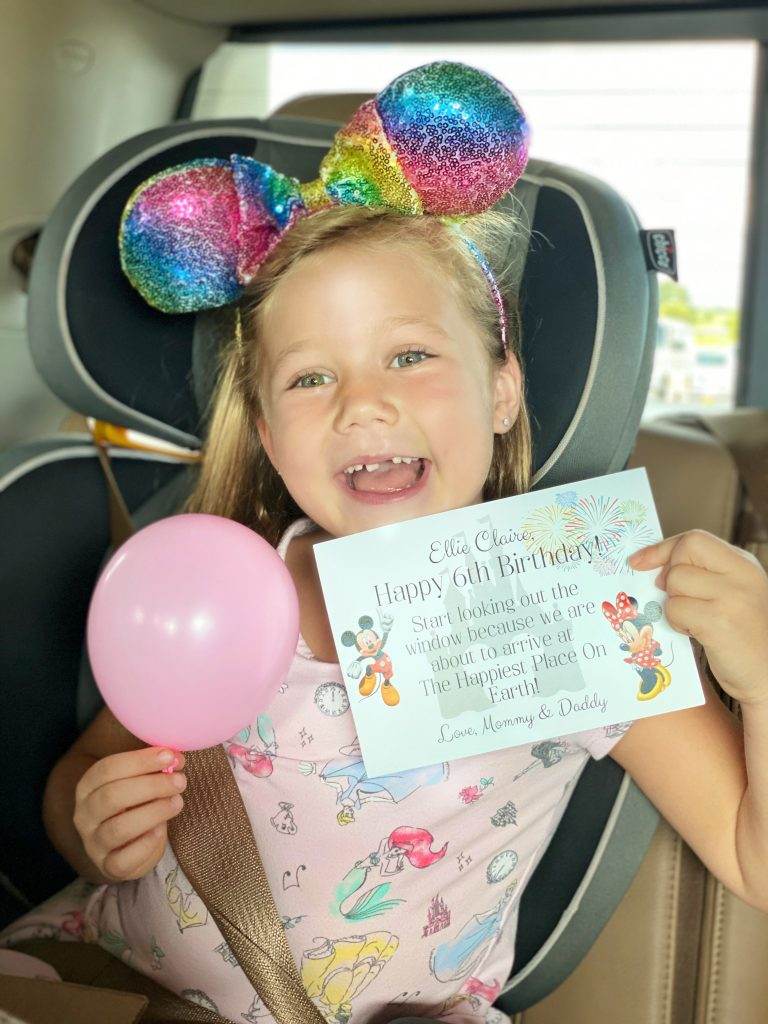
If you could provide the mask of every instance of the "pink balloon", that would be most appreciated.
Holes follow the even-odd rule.
[[[288,569],[273,547],[252,530],[227,518],[206,514],[183,514],[160,520],[137,532],[118,549],[105,568],[92,595],[87,624],[87,646],[96,682],[110,710],[129,731],[149,744],[186,751],[218,745],[254,721],[269,704],[286,675],[296,647],[299,629],[298,597]]]

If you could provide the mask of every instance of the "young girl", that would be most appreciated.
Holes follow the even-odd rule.
[[[389,1020],[412,1013],[461,1023],[504,1019],[492,1005],[512,969],[519,901],[588,759],[612,753],[725,886],[755,906],[768,907],[763,867],[768,851],[768,770],[760,752],[768,733],[768,678],[760,654],[768,623],[768,579],[752,557],[700,530],[670,538],[633,557],[634,569],[659,569],[671,625],[701,640],[720,684],[743,704],[743,729],[707,686],[706,705],[373,779],[366,777],[346,692],[366,683],[345,678],[336,656],[311,549],[320,541],[525,491],[530,483],[531,451],[516,318],[506,314],[486,259],[500,265],[514,225],[487,196],[458,232],[450,219],[382,201],[388,194],[380,180],[368,205],[362,192],[281,223],[238,303],[241,327],[224,353],[197,486],[184,510],[224,515],[245,523],[276,544],[299,590],[301,634],[293,663],[280,691],[263,714],[225,744],[302,982],[330,1024]],[[172,753],[142,746],[104,709],[54,769],[47,787],[44,812],[51,837],[82,878],[0,934],[5,947],[40,934],[98,943],[171,989],[234,1020],[269,1021],[266,1011],[167,843],[166,822],[181,808],[184,773],[161,773]],[[499,118],[500,83],[464,65],[438,64],[402,75],[349,123],[369,142],[362,153],[382,157],[372,125],[374,112],[385,126],[396,86],[411,104],[425,80],[431,105],[450,98],[460,113],[473,107],[455,81],[498,91],[473,117]],[[165,309],[176,292],[158,277],[156,253],[147,251],[141,275],[125,255],[132,227],[124,227],[124,263],[143,294]],[[172,182],[174,210],[201,211],[189,174],[220,172],[222,161],[183,168]],[[217,289],[210,254],[199,244],[193,255],[195,288]],[[439,153],[440,195],[452,185],[454,145]],[[275,210],[290,203],[288,185],[267,169]],[[357,185],[378,172],[357,153]],[[351,160],[343,131],[330,151]],[[217,228],[205,222],[205,239],[216,248]],[[464,165],[462,191],[477,182]],[[303,199],[311,206],[312,186],[301,186]],[[209,306],[231,300],[224,289]],[[512,185],[500,175],[501,195]]]

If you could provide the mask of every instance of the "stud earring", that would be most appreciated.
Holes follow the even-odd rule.
[[[510,424],[510,419],[506,416],[503,420],[503,426],[508,427]]]

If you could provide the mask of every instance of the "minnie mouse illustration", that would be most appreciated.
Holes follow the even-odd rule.
[[[348,630],[341,635],[341,642],[344,646],[357,648],[360,653],[347,669],[347,675],[351,678],[359,678],[362,662],[368,658],[372,659],[372,664],[367,665],[364,677],[359,684],[359,692],[362,697],[368,697],[376,691],[378,682],[377,673],[382,677],[381,688],[381,695],[385,704],[391,707],[397,705],[400,699],[398,691],[391,682],[393,667],[390,657],[383,650],[393,623],[393,617],[387,613],[381,613],[380,620],[384,632],[381,638],[373,628],[373,619],[368,615],[359,617],[359,632]]]
[[[616,607],[608,601],[602,601],[602,612],[624,642],[620,646],[621,650],[630,652],[630,656],[623,660],[633,665],[642,680],[636,696],[638,700],[650,700],[667,688],[671,681],[671,674],[666,666],[660,664],[661,645],[654,639],[652,623],[661,619],[661,609],[659,603],[652,601],[647,602],[642,613],[638,612],[638,601],[624,592],[619,592],[616,597]]]

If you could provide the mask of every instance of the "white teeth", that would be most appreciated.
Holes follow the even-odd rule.
[[[356,471],[360,471],[364,468],[369,472],[374,472],[380,467],[381,463],[374,464],[363,464],[351,465],[344,470],[345,473],[350,475]],[[410,464],[412,462],[419,461],[419,457],[394,456],[390,461],[395,464],[404,463]]]

